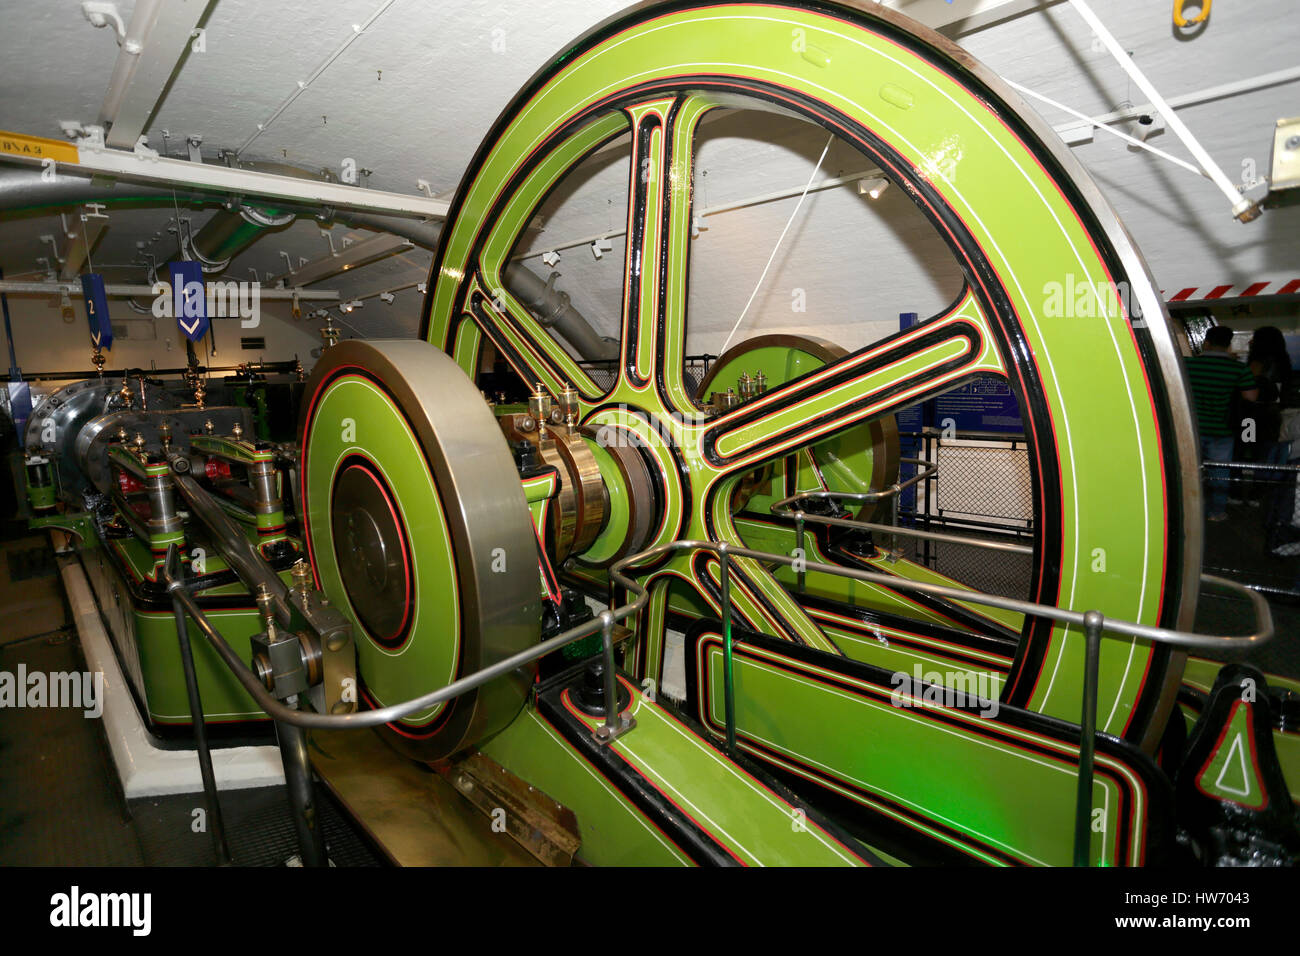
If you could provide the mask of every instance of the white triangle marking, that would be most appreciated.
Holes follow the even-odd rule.
[[[1243,736],[1239,730],[1231,744],[1228,756],[1215,782],[1215,788],[1231,794],[1249,798],[1252,794],[1250,778],[1246,765]],[[1240,768],[1241,780],[1245,788],[1244,790],[1230,786],[1223,781],[1232,763],[1235,754]]]

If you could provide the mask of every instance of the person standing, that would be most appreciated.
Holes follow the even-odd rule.
[[[1258,428],[1255,447],[1249,459],[1268,465],[1286,465],[1291,457],[1292,435],[1289,429],[1284,433],[1283,426],[1295,401],[1294,372],[1283,333],[1276,326],[1262,326],[1254,332],[1248,349],[1247,362],[1259,390],[1259,396],[1252,409]],[[1284,531],[1289,531],[1294,503],[1294,478],[1288,473],[1265,470],[1256,481],[1256,499],[1268,505],[1265,515],[1266,546],[1271,550],[1281,543]]]
[[[1214,326],[1206,334],[1201,353],[1185,361],[1198,427],[1202,461],[1226,461],[1232,458],[1236,428],[1230,420],[1230,406],[1237,397],[1252,403],[1259,397],[1254,376],[1246,366],[1230,354],[1233,331],[1227,326]],[[1209,491],[1207,520],[1217,522],[1227,519],[1227,469],[1210,469],[1206,476]]]

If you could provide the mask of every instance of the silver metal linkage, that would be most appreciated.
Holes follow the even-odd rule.
[[[635,727],[637,721],[629,714],[622,714],[619,705],[619,684],[615,665],[613,632],[615,617],[612,610],[604,610],[597,618],[601,627],[604,661],[603,675],[605,704],[605,721],[592,733],[599,744],[607,744]]]
[[[1091,850],[1090,834],[1095,753],[1098,688],[1098,675],[1101,635],[1105,620],[1098,611],[1090,611],[1085,614],[1085,662],[1075,827],[1074,866],[1085,867],[1089,865]]]

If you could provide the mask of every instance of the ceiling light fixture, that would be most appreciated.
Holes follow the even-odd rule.
[[[878,199],[885,191],[889,185],[889,180],[882,178],[870,178],[859,180],[858,185],[859,194],[867,195],[872,199]]]

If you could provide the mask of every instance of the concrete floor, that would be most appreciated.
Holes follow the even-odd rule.
[[[215,857],[206,819],[195,826],[206,807],[202,793],[124,801],[99,720],[70,707],[0,709],[0,866],[171,866],[212,865]],[[60,579],[47,536],[27,534],[24,526],[10,521],[0,528],[0,559],[0,670],[14,675],[22,665],[28,673],[84,672],[86,666],[75,630],[70,624]],[[298,850],[284,787],[266,787],[225,792],[220,797],[230,848],[236,865],[281,865]],[[321,794],[318,801],[330,855],[339,865],[377,866],[379,858],[352,829],[330,799]]]
[[[0,645],[63,632],[70,627],[70,622],[52,549],[45,534],[31,535],[14,522],[4,529],[7,533],[0,542],[0,608],[4,609],[0,622]]]

